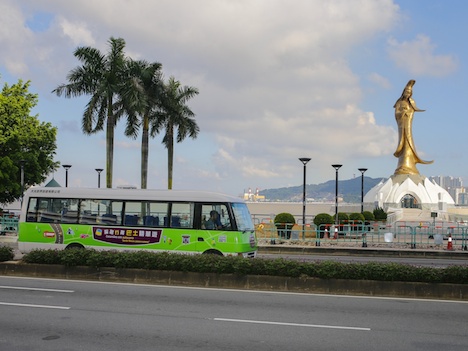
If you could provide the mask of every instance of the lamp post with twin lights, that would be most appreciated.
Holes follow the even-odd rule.
[[[305,237],[305,224],[306,204],[306,164],[312,159],[310,158],[305,158],[303,157],[298,159],[303,163],[303,213],[302,220],[303,224],[302,226],[302,230],[303,240]]]
[[[361,168],[357,169],[361,172],[361,213],[363,213],[364,209],[364,174],[367,170],[367,168]]]
[[[96,168],[95,170],[97,171],[98,175],[98,188],[100,188],[101,171],[102,173],[103,169],[101,168]]]
[[[338,222],[338,170],[343,166],[340,164],[333,164],[332,167],[334,168],[336,172],[335,191],[335,223],[337,226]]]
[[[65,169],[66,174],[65,175],[65,187],[68,187],[68,170],[73,166],[69,165],[63,165],[63,166]]]

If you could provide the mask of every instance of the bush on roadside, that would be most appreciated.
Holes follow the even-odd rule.
[[[344,263],[332,261],[302,262],[280,258],[276,259],[247,259],[235,256],[226,257],[214,255],[182,255],[173,253],[141,251],[128,252],[108,251],[87,250],[34,250],[24,255],[23,261],[27,263],[44,264],[59,264],[67,266],[80,266],[130,268],[152,270],[177,271],[207,273],[245,275],[262,275],[292,277],[306,277],[326,279],[343,279],[439,283],[468,284],[468,266],[450,266],[446,268],[421,267],[395,263],[381,263],[377,262],[359,263]]]
[[[376,221],[386,221],[387,219],[387,214],[384,209],[380,207],[376,207],[373,211],[373,215],[374,215]]]
[[[352,213],[349,215],[349,219],[350,221],[359,222],[364,222],[365,220],[365,218],[363,214],[361,213]]]
[[[275,225],[278,227],[284,228],[285,224],[292,224],[290,227],[296,223],[295,218],[292,214],[288,213],[280,213],[275,216],[274,221]]]
[[[326,213],[320,213],[315,216],[313,221],[316,226],[319,227],[324,224],[332,224],[334,223],[333,218],[330,214]]]
[[[349,217],[347,213],[342,212],[338,212],[338,222],[341,223],[347,222],[349,219]],[[333,215],[333,219],[334,223],[336,219],[335,216],[336,215]]]
[[[8,261],[13,260],[14,256],[14,253],[12,248],[7,246],[0,246],[0,262]]]
[[[375,219],[375,217],[373,213],[369,211],[366,211],[362,212],[362,213],[366,221],[374,221]]]

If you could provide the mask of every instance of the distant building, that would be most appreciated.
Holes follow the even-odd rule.
[[[443,176],[434,176],[429,179],[433,181],[446,190],[452,197],[457,205],[468,205],[468,199],[465,188],[463,186],[463,182],[461,177]]]
[[[261,195],[259,195],[259,189],[257,188],[255,193],[252,193],[252,191],[250,187],[247,193],[244,190],[244,194],[243,199],[246,201],[251,201],[255,202],[260,201],[265,201],[265,196]]]

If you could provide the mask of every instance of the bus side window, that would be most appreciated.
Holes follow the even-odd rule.
[[[171,227],[193,228],[193,221],[194,203],[173,203],[172,206]]]
[[[232,230],[231,220],[229,214],[226,204],[220,204],[214,203],[212,204],[203,204],[201,212],[201,229],[211,229],[215,227],[220,230]],[[213,224],[213,220],[211,217],[212,211],[216,212],[216,217],[217,217],[215,225]]]
[[[98,212],[104,210],[100,208],[100,204],[92,200],[81,200],[79,208],[80,208],[78,222],[81,224],[95,224],[96,222]]]
[[[143,225],[145,226],[154,227],[159,226],[159,218],[158,216],[148,215],[143,217]]]

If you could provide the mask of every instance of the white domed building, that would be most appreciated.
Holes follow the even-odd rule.
[[[439,211],[445,212],[449,208],[455,206],[455,202],[449,193],[444,189],[434,182],[430,181],[427,177],[417,174],[395,174],[385,181],[383,180],[369,191],[364,198],[364,202],[382,208],[386,211],[393,208],[417,208],[422,210]]]

